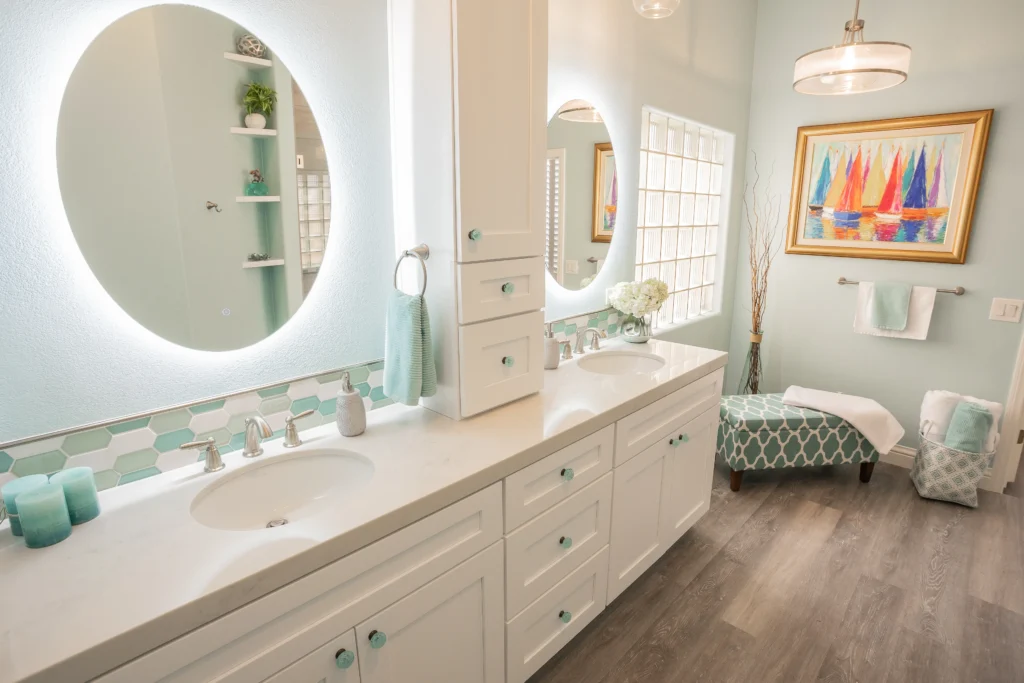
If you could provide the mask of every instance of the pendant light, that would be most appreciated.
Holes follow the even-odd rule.
[[[656,19],[668,17],[679,7],[681,0],[633,0],[633,4],[636,11],[642,16],[646,18]]]
[[[574,122],[593,123],[603,123],[603,119],[594,106],[585,100],[575,99],[567,102],[558,110],[557,114],[558,118],[568,121]]]
[[[807,53],[795,61],[793,88],[799,93],[816,95],[840,95],[864,93],[881,90],[901,84],[907,79],[912,48],[904,44],[893,42],[865,42],[863,38],[864,21],[858,17],[860,0],[855,0],[854,18],[846,23],[844,36],[841,44]]]

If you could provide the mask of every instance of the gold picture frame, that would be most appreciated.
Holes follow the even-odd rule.
[[[612,143],[595,143],[593,207],[592,243],[611,243],[617,217],[618,182]]]
[[[962,264],[965,260],[993,109],[958,113],[802,127],[798,130],[785,253]]]

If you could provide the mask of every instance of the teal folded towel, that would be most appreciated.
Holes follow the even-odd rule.
[[[396,402],[408,405],[417,405],[420,397],[433,396],[437,390],[437,379],[432,348],[429,319],[425,299],[419,295],[410,295],[394,290],[388,300],[386,331],[385,360],[383,389],[386,396]]]
[[[988,435],[993,423],[993,414],[986,408],[978,404],[966,401],[956,404],[944,442],[946,446],[954,449],[971,453],[984,453]]]
[[[912,285],[904,283],[892,282],[875,282],[873,286],[873,293],[870,319],[872,327],[885,330],[902,331],[906,329],[912,292]]]

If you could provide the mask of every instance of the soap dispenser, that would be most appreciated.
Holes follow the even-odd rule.
[[[366,410],[360,393],[352,387],[349,372],[343,372],[341,380],[343,385],[337,395],[336,408],[336,421],[338,429],[341,435],[348,437],[356,436],[362,434],[366,428]]]
[[[555,338],[553,330],[553,323],[547,323],[544,337],[544,365],[545,369],[557,369],[560,361],[560,342]]]

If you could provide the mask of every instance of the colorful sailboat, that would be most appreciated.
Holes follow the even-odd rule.
[[[876,224],[884,221],[898,223],[901,219],[903,208],[902,197],[903,197],[901,180],[902,158],[901,150],[897,149],[896,157],[894,158],[891,171],[875,214]]]
[[[945,214],[949,209],[949,201],[946,186],[946,180],[943,173],[944,165],[944,146],[939,152],[934,171],[929,193],[926,213],[930,216],[940,216]]]
[[[916,167],[916,150],[911,150],[911,152],[908,163],[903,172],[902,185],[902,192],[904,196],[904,201],[909,190],[915,167]]]
[[[826,153],[815,188],[809,201],[809,209],[812,214],[820,213],[824,205],[832,179],[830,160],[830,154]]]
[[[838,203],[846,185],[847,181],[845,170],[847,167],[847,153],[844,151],[837,165],[837,171],[825,199],[822,211],[822,216],[829,219],[833,217],[835,207]]]
[[[881,145],[879,145],[873,159],[869,161],[870,169],[865,178],[865,184],[863,198],[863,216],[869,216],[874,215],[880,203],[886,185],[885,168],[882,155]]]
[[[904,199],[902,219],[910,221],[917,221],[925,219],[928,199],[926,186],[927,152],[923,149],[915,167],[909,188]]]
[[[863,175],[862,154],[859,150],[852,164],[847,182],[839,201],[834,210],[834,218],[837,222],[852,223],[858,223],[862,215]]]

